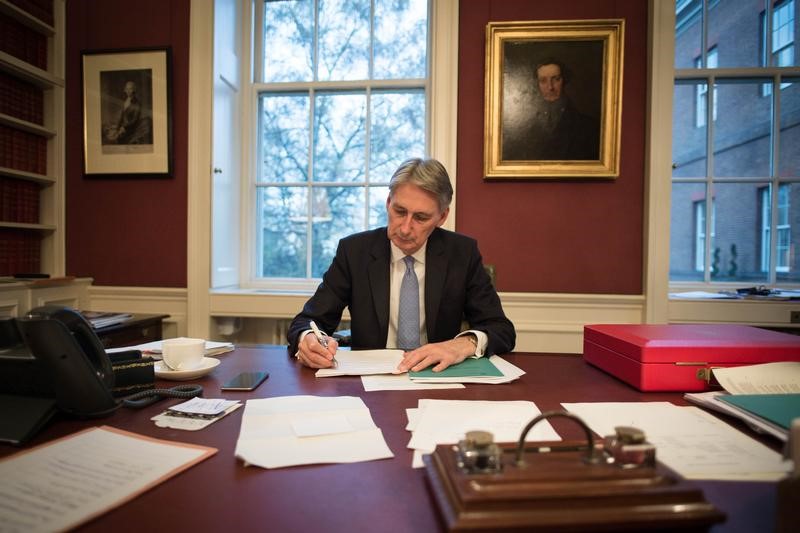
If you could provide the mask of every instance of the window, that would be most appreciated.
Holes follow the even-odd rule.
[[[707,122],[708,104],[708,85],[704,83],[696,85],[696,103],[695,107],[696,113],[696,127],[701,127],[705,126]],[[712,47],[708,52],[706,58],[707,68],[717,68],[718,62],[717,47]],[[714,96],[712,99],[712,120],[716,121],[717,115],[717,88],[715,84],[714,89]],[[702,63],[703,57],[696,57],[695,62],[696,68],[703,68]]]
[[[257,161],[252,189],[255,205],[255,246],[253,278],[279,283],[320,278],[329,265],[341,236],[386,224],[385,202],[391,173],[405,158],[426,155],[429,142],[429,97],[428,2],[424,0],[266,0],[263,5],[263,24],[255,24],[255,51],[263,49],[263,62],[256,60],[254,91],[257,103],[258,122],[254,142]]]
[[[707,230],[706,217],[706,204],[705,199],[694,203],[695,223],[695,271],[704,272],[705,266],[706,234]],[[713,244],[714,232],[713,205],[712,206],[712,217],[710,226],[711,232],[711,241]],[[712,276],[714,271],[714,265],[712,262]]]
[[[789,204],[790,200],[791,186],[783,183],[778,190],[778,206],[776,226],[777,238],[775,246],[776,252],[776,272],[789,272],[791,248],[791,227],[789,218],[790,208]],[[761,219],[761,270],[767,272],[770,267],[771,232],[772,222],[771,206],[772,204],[771,191],[769,187],[762,187],[760,191]]]
[[[768,29],[766,22],[766,12],[761,13],[762,42],[762,66],[773,66],[785,67],[794,65],[794,44],[795,0],[784,0],[774,4],[771,25]],[[772,93],[772,84],[763,84],[762,93],[765,97]],[[790,83],[781,83],[781,89],[788,87]],[[766,34],[769,30],[771,34],[771,38]]]
[[[800,281],[794,252],[800,238],[792,229],[797,227],[799,188],[791,185],[800,182],[800,78],[795,45],[796,0],[753,2],[742,0],[678,0],[675,4],[675,61],[673,102],[672,189],[670,239],[670,281],[719,282],[765,284]],[[765,36],[769,34],[769,56],[766,52]],[[771,87],[766,98],[762,86]],[[698,58],[697,50],[707,51]]]

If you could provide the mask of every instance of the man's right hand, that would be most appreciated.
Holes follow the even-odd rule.
[[[327,337],[327,348],[320,344],[313,332],[306,333],[298,346],[297,358],[302,364],[311,368],[331,368],[334,364],[334,357],[338,348],[338,342],[332,337]]]

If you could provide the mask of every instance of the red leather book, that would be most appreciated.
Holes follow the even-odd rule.
[[[727,324],[656,325],[652,324],[600,324],[584,326],[583,358],[587,361],[642,391],[676,391],[693,392],[709,390],[708,372],[709,368],[747,365],[779,361],[800,361],[800,336],[748,326]]]

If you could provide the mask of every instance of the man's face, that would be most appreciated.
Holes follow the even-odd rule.
[[[540,93],[545,100],[551,102],[558,100],[561,96],[563,87],[563,80],[560,67],[554,64],[547,64],[537,68],[537,80]]]
[[[449,212],[449,207],[440,213],[437,200],[434,195],[415,185],[406,183],[399,186],[392,195],[387,198],[388,226],[388,238],[407,255],[411,255],[421,248],[435,228],[441,226],[445,221]]]
[[[125,95],[129,97],[134,94],[136,90],[135,86],[136,85],[131,82],[127,82],[124,87],[124,91]]]

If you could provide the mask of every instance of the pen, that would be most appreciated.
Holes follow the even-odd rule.
[[[314,321],[310,321],[310,326],[319,343],[326,348],[328,347],[328,341],[326,335],[323,334]],[[337,362],[334,355],[332,362],[334,366],[337,366]]]

